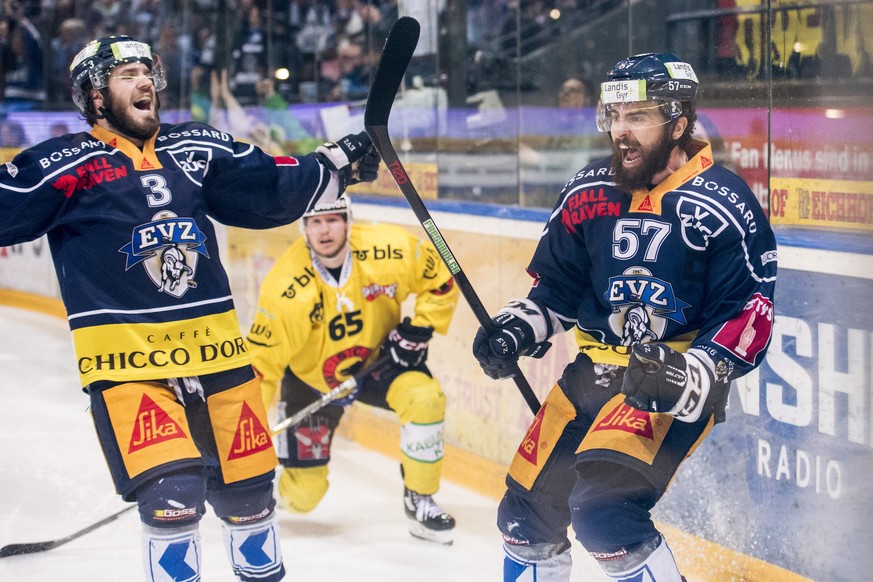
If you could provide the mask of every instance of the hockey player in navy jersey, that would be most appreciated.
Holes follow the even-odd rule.
[[[509,377],[519,356],[542,357],[553,334],[574,328],[579,352],[548,395],[512,461],[497,518],[505,549],[504,580],[569,581],[571,562],[567,532],[571,524],[576,537],[613,581],[679,582],[683,579],[665,540],[652,523],[650,513],[684,460],[724,416],[729,383],[761,364],[771,337],[777,247],[766,216],[748,186],[737,176],[714,163],[710,146],[692,138],[700,86],[692,68],[671,54],[643,54],[619,61],[601,86],[597,125],[611,137],[613,156],[586,166],[566,185],[542,235],[528,269],[534,280],[528,297],[510,300],[494,319],[497,330],[490,335],[480,328],[472,348],[484,371],[492,378]]]
[[[271,582],[285,577],[271,488],[277,463],[259,387],[240,330],[211,219],[236,227],[265,228],[290,223],[316,204],[337,200],[348,183],[375,180],[379,159],[364,132],[319,147],[313,154],[299,157],[273,157],[214,128],[200,123],[160,124],[158,92],[167,85],[159,58],[147,44],[121,36],[93,40],[73,59],[71,70],[73,99],[92,131],[56,137],[24,151],[0,169],[0,246],[25,242],[47,234],[72,334],[80,380],[90,399],[95,427],[117,491],[127,501],[136,501],[143,526],[142,545],[146,581],[200,580],[199,522],[209,503],[222,522],[225,546],[234,574],[242,581]]]

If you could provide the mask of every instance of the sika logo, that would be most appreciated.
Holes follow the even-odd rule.
[[[653,431],[650,416],[648,412],[636,409],[626,404],[621,403],[599,423],[591,431],[610,430],[621,430],[629,433],[638,435],[653,440]]]
[[[519,447],[518,454],[533,465],[537,465],[538,456],[537,452],[540,447],[540,434],[544,416],[549,403],[544,403],[534,419]]]
[[[247,402],[243,402],[242,410],[240,416],[231,449],[227,459],[228,461],[251,455],[255,453],[267,450],[271,447],[271,440],[269,434],[249,406]]]
[[[136,422],[129,446],[128,454],[135,452],[150,446],[176,438],[187,438],[180,426],[158,405],[144,393],[140,403]]]
[[[639,207],[636,211],[645,212],[653,212],[653,207],[650,196],[646,195],[645,199],[641,202]]]

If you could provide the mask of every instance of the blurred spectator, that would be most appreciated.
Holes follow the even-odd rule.
[[[742,73],[742,68],[738,63],[738,56],[739,50],[737,46],[736,37],[739,26],[739,22],[736,14],[728,13],[719,16],[716,20],[716,71],[720,76],[730,78],[739,77]],[[718,0],[717,5],[719,9],[731,10],[736,8],[736,0]]]
[[[371,36],[382,36],[382,43],[388,31],[383,31],[383,14],[378,5],[368,0],[336,0],[336,9],[334,20],[337,37],[345,38],[358,43],[365,44]]]
[[[51,69],[52,81],[49,85],[50,97],[53,101],[68,101],[71,89],[69,67],[74,57],[85,44],[91,39],[87,37],[86,21],[76,18],[70,18],[63,21],[58,28],[57,36],[51,40]]]
[[[26,16],[20,3],[16,0],[4,0],[5,18],[0,25],[0,44],[3,50],[2,57],[4,68],[4,78],[3,105],[5,111],[20,110],[29,110],[42,104],[46,97],[43,69],[43,48],[38,31]]]
[[[71,133],[71,132],[68,126],[65,122],[54,122],[50,127],[49,133],[51,138],[59,137]]]
[[[285,153],[290,153],[310,151],[319,145],[323,141],[314,137],[310,132],[306,130],[290,109],[289,103],[275,91],[275,81],[271,78],[265,78],[260,81],[257,86],[258,101],[262,108],[262,113],[272,141],[281,144]]]
[[[210,68],[196,62],[191,69],[190,78],[190,103],[192,120],[208,123],[210,118],[210,112],[212,105],[212,97],[210,85]]]
[[[122,3],[117,0],[95,0],[92,4],[92,10],[98,12],[101,17],[101,21],[106,28],[114,31],[119,25],[122,19]]]
[[[329,101],[344,101],[365,99],[368,93],[371,80],[371,71],[365,60],[364,50],[360,43],[353,42],[343,42],[337,49],[337,59],[339,70],[339,77],[336,85],[330,90]]]
[[[161,106],[168,109],[177,109],[181,106],[180,101],[182,79],[189,79],[189,73],[183,59],[183,47],[174,23],[167,21],[159,26],[158,38],[152,45],[153,49],[160,57],[167,81],[167,88],[161,95]]]
[[[132,0],[128,17],[129,25],[129,34],[141,41],[151,43],[157,38],[160,24],[167,19],[179,18],[177,14],[173,14],[173,3],[159,0]]]
[[[210,92],[212,99],[209,115],[209,125],[236,135],[239,140],[253,143],[271,155],[284,155],[284,145],[278,141],[267,125],[248,113],[240,104],[230,89],[226,70],[217,70],[213,69],[210,74]]]
[[[0,147],[5,148],[20,148],[28,145],[25,131],[23,125],[15,121],[5,120],[0,125]]]
[[[266,36],[262,22],[260,8],[254,3],[246,10],[243,28],[238,35],[232,52],[233,60],[233,72],[230,81],[230,86],[235,96],[242,106],[256,104],[256,84],[266,76],[268,66],[267,59]]]
[[[318,77],[320,73],[320,63],[323,59],[326,52],[333,47],[334,36],[333,13],[329,4],[313,0],[292,0],[289,12],[292,29],[296,29],[295,41],[298,57],[297,67],[300,81],[316,82],[321,81]]]
[[[192,41],[192,64],[198,64],[207,68],[211,67],[215,64],[216,42],[216,36],[214,31],[208,26],[201,26],[196,32]]]
[[[582,108],[591,104],[591,100],[592,92],[588,85],[580,79],[575,77],[570,77],[564,81],[558,93],[557,103],[559,108]]]

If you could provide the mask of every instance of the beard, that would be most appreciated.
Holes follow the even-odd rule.
[[[630,193],[636,190],[648,188],[654,176],[666,168],[672,151],[676,144],[671,140],[669,131],[665,131],[658,142],[652,146],[644,149],[636,140],[630,140],[625,137],[613,141],[612,146],[613,152],[611,162],[611,168],[616,186],[621,190]],[[623,150],[618,146],[623,145],[635,148],[639,151],[642,163],[638,167],[632,168],[626,168],[623,164]]]
[[[158,112],[160,108],[160,101],[156,93],[155,98],[155,111],[148,119],[141,119],[134,116],[128,107],[114,107],[111,95],[107,95],[106,106],[103,111],[107,119],[116,130],[121,134],[139,140],[146,141],[160,128],[160,118]]]

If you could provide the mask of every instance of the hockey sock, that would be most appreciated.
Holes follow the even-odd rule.
[[[282,579],[285,574],[279,537],[277,520],[274,513],[269,519],[246,525],[232,525],[222,522],[223,535],[228,557],[235,574],[241,582],[276,582]]]
[[[650,580],[654,582],[682,582],[683,578],[680,574],[672,553],[663,537],[660,535],[634,549],[621,559],[613,561],[598,561],[601,567],[610,579],[615,582],[634,582],[640,580]]]
[[[143,525],[142,543],[143,547],[143,560],[147,582],[199,582],[201,555],[199,530],[196,525],[185,528],[159,529]]]
[[[572,560],[568,544],[561,546],[553,544],[542,544],[537,546],[511,547],[504,543],[504,582],[569,582],[572,568]]]

